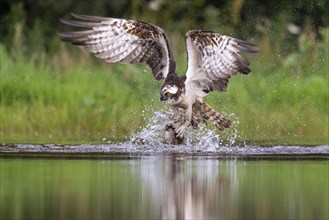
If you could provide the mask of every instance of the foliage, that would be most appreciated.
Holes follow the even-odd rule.
[[[6,45],[7,49],[15,48],[24,48],[29,55],[32,51],[39,52],[39,49],[43,49],[49,52],[56,52],[59,48],[59,42],[55,32],[64,28],[57,19],[60,17],[66,17],[71,12],[116,17],[134,18],[155,23],[162,27],[169,32],[176,32],[182,35],[188,30],[198,28],[215,30],[228,34],[246,38],[250,35],[259,36],[263,35],[265,30],[273,39],[284,38],[289,43],[293,42],[294,37],[286,31],[286,24],[293,23],[303,30],[310,25],[318,37],[318,30],[322,27],[329,26],[329,16],[326,10],[329,6],[329,1],[325,0],[319,0],[315,2],[311,0],[292,0],[288,1],[284,0],[265,2],[261,0],[254,0],[250,1],[242,0],[227,1],[223,0],[185,0],[177,1],[149,0],[118,0],[110,1],[106,0],[88,1],[65,0],[60,3],[50,0],[3,0],[0,10],[0,42]],[[14,41],[14,34],[21,31],[20,42]],[[281,44],[284,48],[289,44]]]
[[[236,125],[241,135],[241,141],[246,140],[267,144],[276,142],[291,144],[295,143],[308,144],[328,143],[328,47],[329,43],[328,14],[323,10],[329,7],[326,0],[316,2],[298,0],[289,2],[277,1],[264,3],[260,0],[248,1],[241,0],[227,1],[196,0],[190,1],[133,0],[105,1],[81,1],[67,0],[59,4],[55,1],[29,1],[5,0],[0,10],[0,66],[0,128],[1,142],[99,142],[103,139],[125,139],[145,125],[145,120],[152,110],[163,108],[158,99],[158,90],[161,83],[154,83],[147,67],[142,65],[137,66],[105,63],[78,49],[59,42],[56,31],[66,29],[58,22],[58,17],[64,17],[73,12],[134,18],[155,23],[164,28],[168,34],[177,59],[177,68],[180,73],[184,73],[186,66],[186,55],[183,36],[187,30],[199,28],[212,30],[250,40],[259,45],[260,52],[252,58],[252,73],[248,77],[240,75],[231,79],[227,93],[210,95],[208,99],[215,108],[228,114],[234,113],[240,123]]]

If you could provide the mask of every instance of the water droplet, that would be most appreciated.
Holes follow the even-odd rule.
[[[137,133],[127,142],[123,143],[124,146],[128,146],[131,151],[151,151],[155,152],[162,151],[175,148],[179,148],[181,152],[190,152],[191,150],[195,151],[206,152],[217,152],[224,147],[231,147],[235,145],[236,141],[240,134],[235,126],[225,132],[227,137],[224,140],[221,136],[222,133],[217,133],[216,128],[210,128],[204,125],[202,125],[197,129],[188,128],[185,136],[184,145],[175,146],[164,144],[165,141],[164,128],[165,123],[169,120],[168,116],[165,112],[161,111],[155,111],[151,117],[145,119],[148,123],[141,131]],[[235,122],[235,124],[239,124],[239,120],[235,114],[231,114],[230,116]],[[144,114],[143,117],[147,117]]]

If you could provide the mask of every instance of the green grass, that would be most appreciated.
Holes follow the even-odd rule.
[[[1,98],[0,103],[0,125],[1,143],[13,142],[18,143],[81,143],[102,142],[103,137],[109,140],[123,140],[128,138],[143,127],[152,111],[165,108],[159,101],[159,89],[162,82],[154,82],[146,65],[139,65],[107,64],[100,61],[86,62],[75,59],[65,67],[66,60],[58,65],[46,61],[47,56],[38,55],[31,58],[25,58],[19,57],[15,59],[8,55],[4,47],[0,45],[1,58],[0,83]],[[321,47],[312,56],[312,60],[301,60],[302,54],[297,54],[280,62],[264,60],[261,53],[253,58],[252,72],[249,76],[239,75],[231,78],[227,93],[213,93],[207,99],[213,107],[228,116],[234,113],[231,117],[237,122],[236,127],[239,133],[238,141],[264,145],[277,144],[328,144],[328,63],[328,59],[324,62],[323,56],[328,56],[326,50]],[[178,62],[178,71],[183,72],[185,62]],[[182,57],[178,61],[186,59]],[[309,61],[309,65],[304,64]]]
[[[112,139],[124,139],[140,128],[144,122],[140,114],[151,103],[148,99],[153,99],[152,87],[155,92],[155,85],[151,84],[151,74],[134,74],[139,68],[127,69],[122,64],[114,68],[95,68],[81,64],[77,69],[54,73],[48,66],[39,66],[31,62],[14,62],[6,57],[2,50],[1,65],[1,104],[0,108],[1,118],[1,142],[64,142],[99,141],[104,137]],[[148,87],[147,91],[143,90],[143,86]]]
[[[313,76],[298,79],[280,75],[280,72],[269,76],[259,75],[255,69],[255,73],[247,77],[241,76],[236,79],[232,79],[228,92],[223,95],[222,102],[218,106],[223,106],[226,113],[234,112],[239,120],[238,129],[241,132],[248,142],[263,144],[313,144],[328,143],[328,87],[327,80],[320,76]],[[216,104],[216,97],[212,98]],[[305,87],[306,83],[309,86]]]

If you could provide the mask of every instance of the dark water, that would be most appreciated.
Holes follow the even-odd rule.
[[[265,148],[257,147],[223,147],[214,151],[191,147],[187,152],[187,146],[164,148],[166,146],[144,146],[96,145],[63,146],[59,145],[1,145],[0,150],[0,187],[0,219],[329,219],[328,209],[329,205],[329,146],[307,147],[287,147],[281,146]]]

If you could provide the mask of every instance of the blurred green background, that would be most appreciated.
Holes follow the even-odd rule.
[[[213,93],[207,99],[214,108],[236,121],[235,128],[239,133],[238,140],[253,144],[269,145],[274,144],[300,144],[305,145],[328,144],[328,114],[329,110],[328,79],[329,18],[328,14],[329,0],[283,0],[273,1],[253,0],[198,0],[182,1],[144,0],[111,0],[84,1],[66,0],[62,1],[46,0],[2,0],[0,10],[0,127],[1,143],[100,143],[105,140],[124,140],[143,128],[153,111],[165,109],[159,100],[159,89],[162,83],[153,81],[149,68],[145,65],[110,64],[99,60],[76,47],[60,42],[56,32],[68,29],[57,18],[68,17],[70,12],[94,15],[124,18],[131,18],[153,23],[161,27],[166,31],[177,60],[177,70],[182,75],[186,69],[185,33],[192,29],[212,30],[257,44],[260,52],[250,57],[252,73],[247,76],[239,75],[231,79],[227,93]]]

